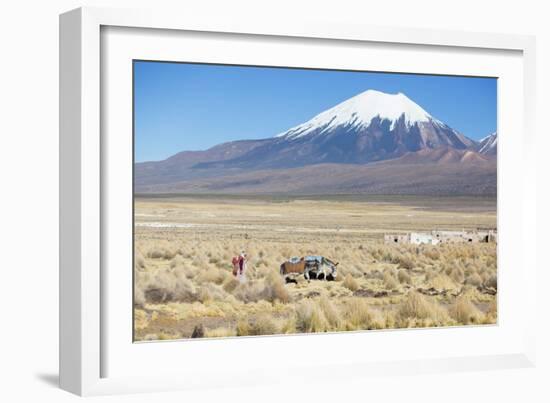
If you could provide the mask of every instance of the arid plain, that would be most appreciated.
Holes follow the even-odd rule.
[[[134,337],[136,341],[176,339],[195,337],[217,337],[443,326],[495,324],[497,320],[497,245],[493,243],[418,245],[384,243],[384,234],[437,230],[471,230],[479,227],[496,228],[496,199],[471,197],[435,198],[396,196],[281,197],[193,196],[148,195],[135,197]],[[337,280],[332,282],[300,279],[297,283],[285,284],[278,267],[291,256],[321,255],[339,263]],[[241,284],[232,274],[231,258],[244,250],[248,256],[247,281]]]

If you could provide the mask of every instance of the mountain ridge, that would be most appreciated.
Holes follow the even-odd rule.
[[[272,137],[259,140],[240,140],[220,144],[203,151],[182,151],[162,161],[135,164],[134,176],[136,189],[143,192],[164,192],[171,188],[177,191],[215,191],[226,192],[226,188],[240,189],[245,192],[266,192],[271,186],[284,191],[282,180],[287,175],[297,174],[305,182],[301,185],[296,183],[296,178],[286,179],[293,184],[287,191],[303,192],[310,188],[315,191],[322,184],[324,191],[342,191],[342,177],[348,178],[346,191],[353,190],[354,182],[358,192],[371,192],[383,189],[390,194],[411,190],[410,183],[419,183],[417,192],[430,193],[429,187],[452,194],[496,193],[496,145],[496,132],[484,139],[485,143],[475,141],[435,118],[402,93],[390,94],[367,90],[318,114],[309,120]],[[330,167],[335,172],[332,179],[325,173],[322,182],[307,176],[319,174],[318,167]],[[474,175],[469,186],[467,178],[452,177],[455,175]],[[409,178],[407,184],[398,179],[399,175]],[[438,169],[430,180],[430,169]],[[386,171],[391,179],[380,177]],[[346,176],[345,169],[354,173]],[[360,175],[369,175],[368,181]],[[480,175],[475,175],[478,168]]]

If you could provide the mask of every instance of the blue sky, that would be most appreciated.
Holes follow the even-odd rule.
[[[135,162],[161,160],[183,150],[202,150],[226,141],[272,137],[369,88],[390,93],[402,92],[436,118],[473,139],[479,139],[495,131],[497,120],[497,79],[481,78],[423,75],[272,68],[135,61],[134,69]]]

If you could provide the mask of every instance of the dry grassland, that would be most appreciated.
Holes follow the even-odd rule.
[[[468,229],[497,226],[494,202],[474,199],[424,200],[392,197],[389,201],[352,199],[314,200],[257,198],[248,200],[221,196],[213,197],[135,198],[134,332],[136,341],[174,339],[197,337],[215,337],[420,327],[495,324],[497,319],[496,244],[420,245],[385,245],[382,240],[384,232],[401,232],[440,229]],[[337,282],[299,280],[297,284],[285,284],[279,273],[279,265],[290,256],[324,255],[339,264]],[[231,274],[231,257],[245,249],[249,257],[247,283],[240,284]]]

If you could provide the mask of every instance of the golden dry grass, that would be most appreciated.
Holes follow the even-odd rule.
[[[462,206],[431,209],[421,209],[405,205],[351,201],[296,200],[172,199],[137,199],[136,208],[134,327],[136,340],[174,339],[191,337],[195,327],[202,326],[205,337],[223,337],[304,332],[323,332],[393,328],[483,324],[497,323],[496,295],[485,291],[497,289],[496,244],[403,245],[387,245],[382,242],[384,232],[417,231],[439,228],[457,229],[495,226],[495,211],[476,211]],[[297,284],[286,284],[279,273],[279,265],[289,257],[318,254],[339,262],[337,282],[298,280]],[[241,283],[231,275],[231,257],[244,249],[249,257],[246,283]]]

